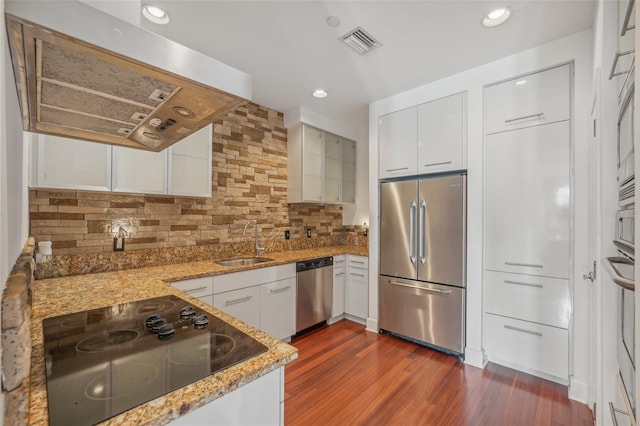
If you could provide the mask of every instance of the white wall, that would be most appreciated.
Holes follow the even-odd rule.
[[[584,211],[587,207],[587,180],[586,145],[584,141],[588,139],[592,58],[592,36],[589,30],[508,57],[372,103],[369,110],[369,130],[370,140],[369,165],[370,187],[370,216],[372,229],[379,228],[378,184],[377,118],[382,115],[462,91],[468,91],[468,163],[467,290],[467,343],[465,353],[467,363],[481,368],[486,361],[483,349],[482,283],[483,265],[483,218],[482,214],[483,138],[483,85],[575,60],[574,157],[574,169],[575,175],[574,200],[576,212]],[[588,305],[584,305],[584,286],[581,274],[589,270],[585,250],[587,234],[584,217],[576,217],[575,224],[581,228],[574,231],[574,249],[576,262],[573,266],[574,298],[579,304],[574,305],[574,322],[579,329],[588,322]],[[574,333],[574,363],[571,387],[572,396],[582,401],[588,379],[587,357],[588,347],[584,330],[580,329],[578,333]],[[371,231],[369,241],[370,277],[370,292],[368,329],[378,330],[378,297],[379,243],[378,232]]]
[[[365,222],[369,223],[369,173],[368,118],[367,109],[363,110],[361,116],[352,117],[348,122],[338,120],[322,115],[304,107],[299,107],[284,113],[284,125],[288,128],[301,122],[352,140],[356,141],[356,183],[355,204],[344,204],[343,209],[343,225],[361,225]]]

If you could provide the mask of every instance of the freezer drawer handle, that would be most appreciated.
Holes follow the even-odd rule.
[[[540,113],[539,113],[528,115],[510,119],[505,120],[505,124],[509,124],[513,122],[528,119],[533,118],[537,118],[539,119],[543,117],[544,115],[544,113],[542,112]]]
[[[425,164],[424,167],[429,167],[443,165],[450,164],[453,162],[449,161],[445,161],[447,162],[441,162]]]
[[[207,289],[209,287],[203,286],[201,287],[194,288],[181,290],[184,292],[187,293],[192,293],[202,291]]]
[[[412,264],[416,264],[416,258],[415,254],[416,254],[415,240],[416,236],[415,227],[415,215],[417,206],[414,200],[411,205],[409,211],[410,231],[409,229],[410,237],[409,243],[410,245],[409,249],[410,251],[410,260]]]
[[[386,169],[387,172],[392,172],[404,170],[408,170],[410,168],[406,167],[400,167],[402,168]]]
[[[521,282],[508,280],[504,280],[504,283],[509,284],[524,286],[539,288],[543,288],[543,285],[541,284],[537,284]]]
[[[245,302],[250,300],[254,297],[250,295],[240,298],[236,299],[228,300],[225,302],[225,306],[228,306],[236,304]]]
[[[442,290],[438,289],[426,288],[421,286],[417,286],[392,280],[388,280],[390,284],[400,286],[417,289],[440,294],[451,294],[451,290]]]
[[[542,268],[545,266],[538,264],[523,263],[515,262],[504,262],[505,265],[510,266],[520,266],[527,267]]]
[[[543,333],[535,331],[528,330],[517,327],[512,326],[508,325],[504,325],[504,328],[516,331],[533,335],[541,337],[543,336]]]
[[[275,294],[284,292],[288,291],[291,287],[289,286],[287,286],[282,288],[276,289],[270,289],[270,294]]]
[[[623,257],[608,257],[607,260],[612,268],[616,276],[612,279],[616,284],[626,289],[631,291],[635,291],[635,282],[634,280],[623,277],[615,266],[615,263],[631,265],[635,264],[630,260]]]

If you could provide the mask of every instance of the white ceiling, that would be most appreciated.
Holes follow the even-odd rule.
[[[169,12],[171,22],[163,27],[142,19],[143,27],[194,49],[253,75],[254,102],[283,112],[301,106],[341,121],[361,116],[371,102],[591,27],[595,9],[595,2],[578,0],[490,1],[473,0],[423,1],[262,1],[151,0],[142,2],[159,5]],[[383,43],[382,47],[361,56],[337,39],[359,25]],[[489,30],[480,25],[481,18],[494,7],[505,5],[512,9],[512,18],[504,25]],[[322,100],[311,97],[314,88],[324,88],[330,95]],[[333,29],[326,24],[327,16],[339,16],[341,24]]]

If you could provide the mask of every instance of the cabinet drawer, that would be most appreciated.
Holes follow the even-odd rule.
[[[244,288],[239,290],[231,291],[214,295],[213,300],[213,306],[230,315],[255,327],[259,327],[260,323],[260,289],[258,285],[252,287]]]
[[[333,265],[334,269],[338,268],[339,267],[344,267],[346,259],[346,256],[344,255],[340,255],[338,256],[334,256],[333,259]]]
[[[567,330],[490,314],[485,314],[485,349],[490,360],[505,363],[512,367],[520,367],[529,372],[539,372],[557,379],[565,383],[568,379],[568,334]]]
[[[349,255],[347,260],[348,262],[348,268],[368,269],[368,257],[363,256]]]
[[[199,298],[213,294],[213,277],[203,277],[199,278],[177,281],[171,283],[172,286],[177,288],[193,297]]]
[[[284,339],[295,334],[296,308],[296,278],[290,278],[277,282],[264,284],[260,286],[260,329],[269,334],[279,339]]]
[[[484,279],[485,295],[485,311],[491,313],[567,329],[569,322],[570,313],[569,280],[536,276],[489,271],[485,271]]]
[[[215,276],[214,283],[214,294],[236,290],[247,287],[294,277],[296,276],[296,265],[293,263],[284,265],[255,269]]]
[[[548,123],[566,120],[570,119],[570,65],[558,67],[521,77],[488,87],[485,91],[485,133],[488,134]]]

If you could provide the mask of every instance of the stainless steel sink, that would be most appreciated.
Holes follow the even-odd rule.
[[[273,259],[262,257],[253,257],[251,258],[244,258],[225,260],[220,261],[216,262],[220,265],[225,266],[236,266],[249,265],[266,262],[273,260]]]

